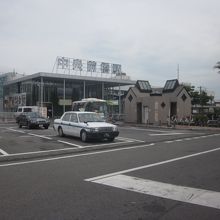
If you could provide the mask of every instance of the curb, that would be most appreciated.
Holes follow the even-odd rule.
[[[0,156],[0,166],[2,162],[2,164],[5,164],[5,162],[11,162],[15,163],[19,161],[28,161],[32,159],[38,159],[40,160],[49,158],[58,156],[58,157],[62,157],[65,155],[70,155],[74,154],[76,155],[81,153],[85,153],[98,151],[103,150],[109,150],[117,148],[122,148],[126,146],[127,147],[132,146],[133,143],[129,143],[125,142],[115,146],[114,145],[108,146],[100,146],[80,148],[67,149],[59,150],[59,149],[52,152],[44,152],[44,151],[31,154],[27,154],[13,155],[6,155]],[[137,143],[135,144],[138,145],[142,145],[143,143]],[[146,142],[144,144],[148,144],[150,143]]]

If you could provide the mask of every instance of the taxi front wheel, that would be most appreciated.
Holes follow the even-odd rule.
[[[65,136],[64,135],[63,131],[61,127],[59,127],[58,130],[58,135],[61,137]]]
[[[86,142],[88,138],[87,139],[87,135],[86,131],[82,131],[81,134],[81,140],[84,142]]]

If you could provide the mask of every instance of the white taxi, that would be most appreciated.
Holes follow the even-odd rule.
[[[83,142],[85,142],[90,139],[108,139],[109,141],[113,141],[119,134],[118,127],[115,125],[108,123],[106,123],[103,119],[98,113],[92,112],[67,111],[62,115],[60,119],[55,119],[54,122],[54,130],[57,131],[59,136],[69,135],[77,137],[80,137]]]

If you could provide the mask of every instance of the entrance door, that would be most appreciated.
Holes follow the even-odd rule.
[[[137,123],[140,124],[142,123],[142,103],[140,102],[141,103],[137,103]]]
[[[144,124],[148,124],[149,116],[149,108],[146,106],[144,106]]]
[[[170,105],[170,114],[171,118],[172,116],[176,116],[177,114],[177,102],[171,102]]]

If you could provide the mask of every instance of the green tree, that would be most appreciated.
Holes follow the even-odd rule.
[[[202,106],[207,105],[211,102],[212,102],[214,98],[211,94],[210,97],[205,90],[203,90],[200,86],[200,90],[196,90],[195,87],[195,86],[184,84],[184,86],[188,93],[191,95],[192,99],[192,105],[200,105]]]

